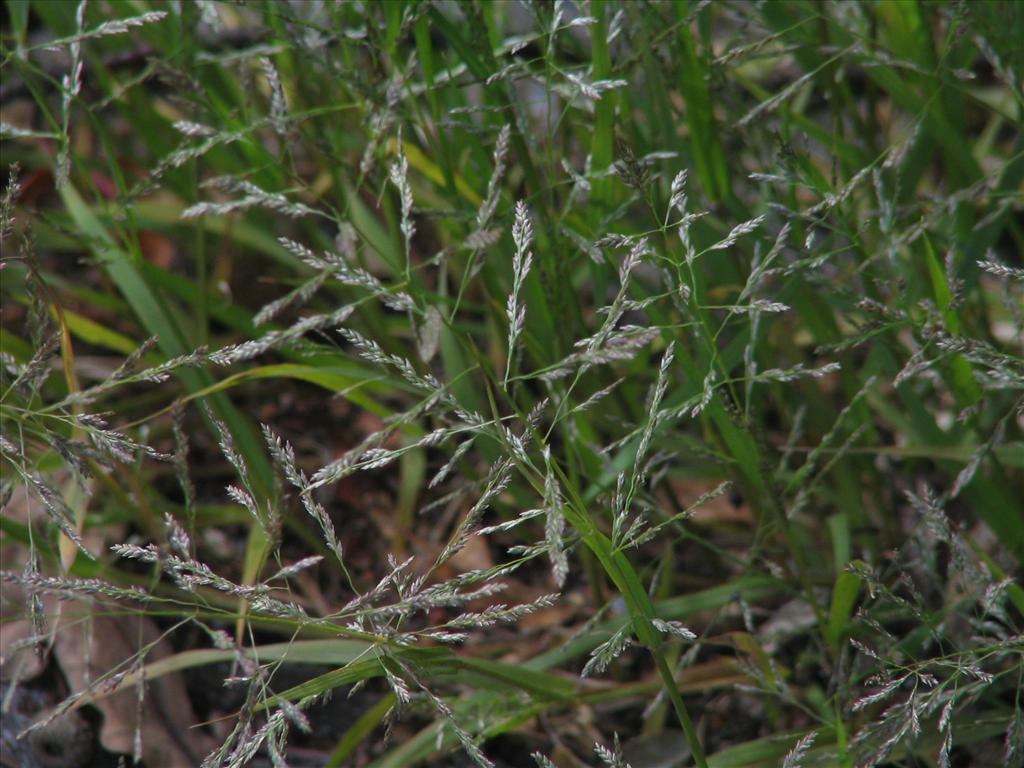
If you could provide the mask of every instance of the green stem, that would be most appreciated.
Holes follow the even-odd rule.
[[[685,737],[690,747],[697,768],[707,768],[708,764],[694,724],[688,713],[672,672],[663,654],[660,649],[651,648],[651,653],[655,660],[659,674],[671,700],[679,721],[683,729]]]

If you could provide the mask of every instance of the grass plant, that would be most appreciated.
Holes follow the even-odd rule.
[[[131,690],[143,712],[153,680],[195,674],[237,693],[237,705],[193,727],[216,743],[201,765],[459,765],[459,752],[477,766],[624,766],[660,734],[681,732],[677,766],[1024,765],[1024,591],[1019,578],[1024,549],[1024,137],[1024,10],[1015,2],[277,2],[10,2],[3,31],[2,371],[3,621],[29,629],[3,649],[8,691],[20,684],[14,661],[29,648],[46,659],[71,603],[96,616],[146,616],[171,651],[146,643],[37,718],[30,732]],[[350,721],[325,729],[314,716],[334,694],[363,703]],[[138,714],[133,759],[159,766]],[[296,683],[288,668],[316,669]]]

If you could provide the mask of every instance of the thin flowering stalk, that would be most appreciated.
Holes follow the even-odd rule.
[[[84,62],[82,56],[82,41],[114,35],[124,34],[134,28],[162,20],[167,16],[167,11],[154,11],[124,19],[112,19],[91,30],[85,30],[85,17],[89,0],[81,0],[75,10],[75,35],[48,42],[44,46],[51,48],[62,45],[67,45],[70,58],[69,72],[63,77],[61,84],[62,95],[61,104],[62,129],[60,135],[60,146],[56,160],[55,181],[58,188],[65,186],[68,182],[70,171],[70,139],[69,135],[71,106],[73,99],[77,97],[81,91]]]
[[[87,0],[81,0],[77,7],[75,15],[77,34],[70,41],[68,45],[71,60],[69,73],[65,75],[62,81],[62,96],[61,109],[62,119],[61,144],[56,161],[55,180],[58,188],[65,186],[68,181],[70,169],[70,139],[68,135],[72,100],[79,95],[82,83],[83,61],[81,55],[81,40],[84,33],[85,14],[87,7]]]
[[[669,372],[675,357],[674,345],[670,345],[662,357],[657,379],[654,386],[648,409],[650,416],[640,438],[634,459],[632,471],[628,486],[620,512],[623,516],[627,514],[639,485],[644,482],[644,463],[655,430],[658,425],[659,409],[669,383]],[[616,546],[620,543],[612,541]]]

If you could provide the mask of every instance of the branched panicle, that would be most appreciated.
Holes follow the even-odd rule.
[[[232,432],[204,403],[203,405],[207,417],[210,421],[218,438],[219,446],[222,454],[237,472],[238,476],[246,486],[250,486],[249,474],[246,462],[242,454],[237,450]]]
[[[0,244],[6,243],[13,234],[14,230],[14,208],[22,189],[18,179],[20,172],[20,167],[18,163],[12,163],[8,169],[8,179],[3,194],[0,198]]]
[[[669,346],[662,357],[657,378],[647,408],[649,416],[641,437],[633,464],[633,470],[625,505],[628,506],[639,485],[644,482],[643,464],[649,449],[658,421],[660,405],[669,385],[669,374],[674,358],[675,351],[673,346]]]
[[[686,189],[688,174],[687,170],[683,169],[674,177],[670,187],[669,214],[671,214],[671,209],[675,209],[681,214],[685,216],[687,212],[687,194]]]
[[[125,378],[134,372],[142,358],[155,348],[160,339],[155,335],[150,337],[134,350],[111,375],[111,379],[117,381]]]
[[[1024,268],[1011,267],[1003,264],[995,258],[994,254],[990,251],[984,260],[979,260],[976,262],[979,267],[985,271],[998,277],[1007,278],[1019,281],[1024,281]]]
[[[806,368],[802,363],[788,369],[768,369],[757,375],[757,379],[766,381],[791,382],[805,376],[809,376],[818,378],[826,376],[837,371],[842,367],[839,363],[829,363],[817,368]]]
[[[492,219],[500,197],[501,184],[504,178],[511,134],[511,129],[509,125],[503,125],[499,132],[494,151],[492,161],[494,167],[488,185],[487,193],[477,212],[476,219],[476,232],[483,232]]]
[[[261,425],[264,438],[270,453],[276,464],[282,471],[286,479],[298,490],[305,491],[309,485],[306,476],[298,467],[294,451],[290,443],[284,440],[267,425]]]
[[[430,480],[428,484],[428,488],[433,488],[441,484],[455,468],[472,446],[475,437],[470,437],[461,442],[447,462],[437,472]]]
[[[4,571],[0,573],[0,580],[30,588],[44,594],[51,594],[73,600],[90,600],[96,596],[101,596],[133,602],[151,600],[150,595],[140,587],[119,587],[99,579],[92,578],[54,577],[41,575],[37,572],[18,573]]]
[[[72,392],[57,403],[57,407],[72,407],[76,405],[84,405],[98,400],[124,385],[133,383],[162,384],[170,378],[171,374],[185,368],[197,368],[211,361],[206,348],[201,346],[193,351],[170,359],[164,362],[133,372],[129,369],[135,366],[135,361],[131,361],[128,365],[122,365],[119,374],[108,378],[91,387]],[[148,343],[144,343],[141,348],[147,348]]]
[[[696,634],[677,621],[664,620],[655,618],[651,620],[652,626],[659,631],[665,634],[691,641],[696,639]]]
[[[548,381],[566,377],[576,372],[582,374],[594,366],[620,361],[633,360],[639,351],[661,335],[660,328],[643,328],[624,326],[618,332],[598,333],[602,338],[593,337],[577,342],[577,346],[584,346],[583,350],[569,355],[560,361],[555,366],[540,373],[539,378]]]
[[[729,233],[726,238],[711,246],[707,249],[710,251],[727,249],[733,246],[740,237],[753,231],[759,227],[765,220],[765,216],[762,215],[740,224],[733,228]]]
[[[315,210],[303,204],[289,200],[284,194],[269,192],[248,181],[236,179],[232,177],[215,177],[204,182],[202,186],[206,188],[212,188],[225,193],[238,194],[243,195],[227,202],[217,202],[207,201],[198,203],[184,210],[181,215],[185,219],[214,215],[224,215],[253,208],[264,208],[294,218],[318,214]]]
[[[563,511],[563,503],[559,483],[553,470],[550,449],[545,445],[544,456],[546,468],[544,486],[545,540],[552,565],[552,571],[555,582],[559,588],[563,587],[569,570],[568,559],[564,548],[563,537],[565,522]]]
[[[651,175],[649,166],[641,159],[637,158],[630,146],[620,140],[618,144],[618,151],[620,158],[614,166],[616,172],[622,179],[625,184],[633,190],[641,193],[650,185]]]
[[[467,513],[448,542],[435,561],[434,569],[448,560],[464,547],[470,536],[477,532],[479,521],[491,504],[507,487],[511,480],[513,461],[509,458],[502,458],[492,468],[483,492]]]
[[[397,149],[396,159],[389,169],[389,176],[399,193],[401,212],[401,219],[400,228],[404,237],[406,254],[407,275],[409,270],[409,263],[412,240],[416,231],[415,223],[412,218],[413,198],[411,187],[408,180],[408,161],[404,152],[401,136],[396,141]]]
[[[177,522],[170,514],[166,514],[164,520],[167,537],[171,551],[182,558],[191,559],[193,550],[191,539],[186,531]]]
[[[574,345],[579,351],[570,354],[555,364],[537,374],[544,381],[556,380],[574,374],[581,375],[594,366],[622,360],[629,360],[635,357],[639,349],[645,346],[660,334],[659,328],[645,328],[627,325],[616,327],[629,307],[627,295],[631,273],[649,251],[648,241],[642,238],[634,242],[627,240],[621,241],[613,238],[618,245],[629,245],[630,249],[619,268],[620,288],[613,302],[599,311],[606,316],[599,329],[590,336],[576,341]]]
[[[582,676],[586,677],[604,672],[612,661],[628,648],[631,643],[632,627],[631,623],[627,623],[607,640],[595,648],[590,659],[582,670]]]
[[[40,388],[52,371],[51,359],[57,352],[61,344],[61,334],[57,332],[50,336],[40,345],[31,358],[22,368],[12,385],[27,401]]]
[[[817,731],[811,731],[797,742],[792,749],[786,756],[783,762],[783,768],[801,768],[808,751],[815,741],[818,734]]]
[[[388,307],[397,311],[410,311],[416,309],[416,304],[408,293],[389,289],[376,277],[367,270],[353,264],[351,258],[344,254],[344,250],[354,250],[354,245],[349,244],[342,248],[342,254],[326,251],[319,256],[302,244],[284,237],[277,239],[280,244],[309,267],[317,271],[318,275],[314,280],[324,281],[332,279],[349,286],[364,288]],[[260,317],[264,317],[272,310],[275,314],[279,308],[272,304],[261,310]],[[312,290],[308,285],[302,289],[307,292]]]
[[[263,57],[258,60],[271,92],[270,113],[271,123],[274,129],[279,135],[284,136],[286,129],[285,117],[287,113],[287,105],[283,87],[280,76],[272,60],[268,57]]]
[[[91,554],[82,540],[76,525],[75,515],[62,496],[37,473],[30,472],[24,475],[26,479],[43,505],[51,520],[70,541],[87,557],[92,558]]]
[[[595,744],[594,750],[597,755],[606,768],[630,768],[629,764],[625,761],[623,755],[617,732],[614,736],[613,748],[610,749],[599,743]]]
[[[208,355],[210,361],[217,365],[225,366],[252,359],[287,344],[297,347],[308,333],[334,327],[348,319],[354,311],[354,306],[345,306],[329,314],[313,315],[300,320],[285,330],[272,331],[258,338],[241,343],[227,346]]]
[[[531,269],[533,256],[530,247],[533,237],[533,230],[524,201],[518,201],[515,210],[515,220],[512,232],[515,249],[513,260],[513,289],[508,298],[506,312],[509,325],[508,351],[505,375],[506,386],[519,339],[525,324],[525,306],[522,306],[520,296],[523,284]]]
[[[311,517],[319,524],[325,542],[340,564],[344,567],[343,548],[337,536],[333,521],[325,508],[313,498],[312,493],[305,490],[300,496],[303,506]]]
[[[80,0],[75,13],[76,34],[68,41],[68,51],[70,58],[69,72],[65,74],[61,82],[62,96],[61,103],[62,129],[61,141],[55,164],[55,182],[57,187],[61,188],[67,185],[70,173],[70,139],[68,135],[72,100],[79,95],[82,85],[82,76],[84,65],[81,52],[83,39],[87,37],[85,26],[85,16],[87,8],[87,0]]]
[[[253,323],[258,326],[263,325],[271,321],[287,308],[292,306],[299,307],[309,301],[322,287],[327,280],[330,273],[326,272],[321,272],[283,296],[270,302],[262,307],[253,318]]]
[[[422,375],[417,372],[414,365],[407,359],[387,353],[383,349],[377,342],[364,336],[355,330],[348,328],[339,328],[339,332],[355,347],[357,352],[368,361],[383,366],[393,367],[412,385],[429,393],[436,393],[442,390],[440,382],[431,374]]]

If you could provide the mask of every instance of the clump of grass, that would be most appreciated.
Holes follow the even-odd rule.
[[[140,4],[135,15],[82,1],[73,16],[48,3],[12,4],[4,40],[4,136],[12,166],[3,205],[5,317],[1,406],[5,501],[17,496],[28,515],[3,517],[3,536],[21,558],[3,573],[32,622],[27,645],[46,648],[61,622],[42,597],[129,607],[183,640],[173,662],[149,660],[149,645],[57,706],[48,719],[197,663],[227,662],[239,702],[204,766],[286,765],[293,736],[318,744],[328,765],[404,766],[433,761],[455,746],[483,767],[530,757],[548,767],[592,753],[606,766],[627,765],[631,746],[659,732],[682,732],[693,765],[869,765],[1024,759],[1021,661],[1024,408],[1020,55],[1006,29],[1024,24],[1016,5],[593,3],[578,4]],[[370,691],[377,700],[343,730],[317,734],[312,715],[338,689]],[[357,476],[388,497],[385,515],[345,505]],[[291,686],[278,683],[283,667],[319,661],[332,669]],[[245,541],[234,559],[216,555],[222,532]],[[513,731],[544,746],[495,750]],[[757,715],[730,730],[728,712],[755,703]],[[581,711],[608,713],[586,727]]]

